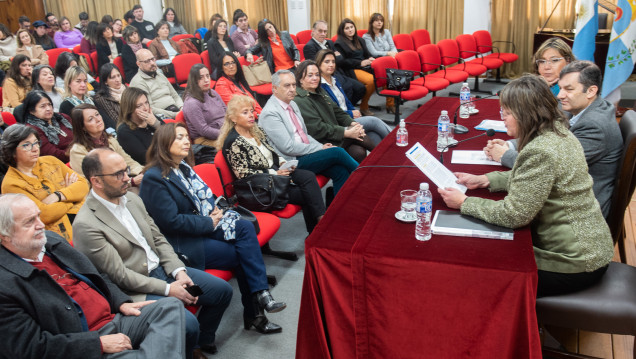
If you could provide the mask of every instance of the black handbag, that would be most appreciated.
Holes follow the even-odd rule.
[[[410,83],[414,76],[413,72],[405,70],[394,69],[386,68],[387,80],[387,89],[391,90],[400,91],[407,91],[410,87]]]
[[[257,173],[235,181],[234,180],[233,185],[239,204],[253,211],[263,211],[265,212],[282,209],[287,205],[289,198],[288,188],[290,184],[291,177],[287,176],[272,175],[267,173]]]

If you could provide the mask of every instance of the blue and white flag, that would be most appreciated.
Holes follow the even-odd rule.
[[[627,80],[633,70],[635,61],[632,55],[636,48],[636,2],[632,0],[618,0],[615,18],[611,33],[610,43],[608,51],[602,89],[601,97],[605,98]]]
[[[598,30],[598,0],[577,0],[576,8],[577,12],[576,33],[572,50],[577,60],[585,60],[594,61],[595,44],[595,40]]]

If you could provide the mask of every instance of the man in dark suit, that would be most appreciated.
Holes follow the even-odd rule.
[[[342,55],[335,49],[333,41],[327,38],[328,25],[326,21],[322,20],[317,20],[312,27],[312,37],[303,49],[304,56],[306,60],[315,60],[317,52],[323,49],[329,49],[335,51],[337,69],[334,75],[342,87],[348,99],[355,105],[361,100],[364,95],[366,90],[365,86],[361,82],[357,81],[352,69],[349,75],[343,70],[341,64],[344,59]]]
[[[114,151],[105,148],[91,151],[83,160],[82,169],[92,188],[86,199],[85,203],[78,213],[73,224],[76,248],[88,256],[99,270],[109,275],[116,284],[130,295],[135,301],[168,297],[178,298],[186,305],[198,304],[202,306],[198,319],[184,308],[186,319],[186,352],[189,358],[197,342],[205,352],[215,353],[215,332],[232,296],[232,288],[227,282],[197,269],[186,267],[178,258],[171,245],[165,238],[146,211],[144,204],[138,196],[127,191],[129,185],[128,169],[123,157]],[[196,284],[203,290],[196,298],[185,289]],[[198,349],[194,354],[199,359],[202,355]]]
[[[0,304],[1,358],[107,358],[117,352],[117,358],[182,358],[184,354],[183,328],[185,320],[180,304],[176,299],[132,303],[131,298],[126,295],[104,275],[100,274],[85,256],[71,247],[63,238],[52,232],[45,232],[37,205],[23,194],[6,194],[0,197]]]

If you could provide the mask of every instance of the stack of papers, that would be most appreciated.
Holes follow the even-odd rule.
[[[476,218],[464,215],[458,212],[441,210],[437,210],[435,214],[431,228],[433,234],[485,238],[509,240],[513,240],[514,234],[514,230],[512,229],[498,226],[488,223]]]
[[[497,132],[507,132],[504,122],[505,121],[487,120],[483,120],[480,124],[475,127],[475,129],[480,130],[487,131],[488,129],[492,129],[496,131]]]

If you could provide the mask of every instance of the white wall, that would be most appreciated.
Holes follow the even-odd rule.
[[[491,30],[491,0],[464,0],[464,34],[471,34],[475,31],[480,30]]]
[[[162,0],[140,0],[140,4],[143,8],[144,12],[144,19],[150,21],[154,24],[158,22],[162,17],[163,13],[162,4]]]
[[[310,20],[310,0],[287,0],[288,12],[288,19],[289,27],[288,31],[292,34],[296,34],[298,32],[303,30],[310,29],[311,25]],[[319,1],[321,0],[314,0]]]

